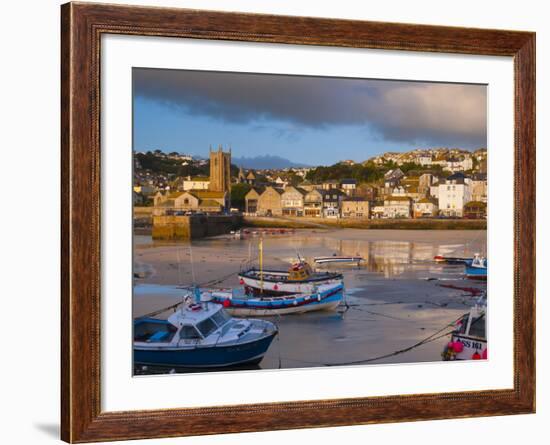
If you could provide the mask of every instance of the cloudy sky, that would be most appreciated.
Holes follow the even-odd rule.
[[[206,156],[209,146],[231,145],[235,157],[249,157],[271,154],[309,165],[331,164],[344,159],[363,160],[386,151],[404,151],[420,147],[457,147],[472,149],[486,146],[486,86],[475,85],[337,78],[134,68],[133,73],[134,101],[134,150],[139,151],[158,149]]]

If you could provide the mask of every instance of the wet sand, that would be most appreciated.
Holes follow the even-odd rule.
[[[331,254],[360,255],[366,260],[360,267],[348,265],[330,266],[330,270],[341,270],[344,274],[347,308],[343,307],[331,312],[317,312],[268,318],[279,326],[279,335],[274,341],[259,368],[290,368],[360,363],[394,363],[438,361],[447,338],[443,337],[403,353],[393,354],[419,342],[447,326],[467,311],[477,298],[464,291],[441,287],[447,285],[485,289],[485,283],[463,279],[463,265],[436,264],[433,260],[434,255],[471,256],[477,252],[486,253],[486,231],[361,230],[357,229],[323,230],[302,229],[290,235],[264,235],[264,267],[286,269],[298,253],[304,258]],[[179,302],[184,291],[177,286],[195,284],[210,287],[239,287],[237,272],[249,262],[257,263],[258,236],[244,239],[224,236],[187,242],[153,242],[149,236],[135,235],[134,263],[135,281],[133,312],[137,317]],[[169,314],[156,315],[161,319]]]

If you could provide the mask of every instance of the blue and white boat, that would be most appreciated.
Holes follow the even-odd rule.
[[[249,295],[237,295],[233,290],[226,291],[222,290],[216,291],[211,291],[211,297],[213,302],[221,304],[231,315],[242,316],[261,316],[280,315],[298,313],[302,313],[314,311],[335,309],[343,299],[344,293],[344,285],[340,282],[335,283],[325,284],[320,285],[311,293],[304,293],[291,295],[273,296]]]
[[[487,259],[483,257],[478,254],[475,254],[474,258],[470,260],[465,261],[465,269],[466,277],[472,279],[487,279]]]
[[[216,368],[247,364],[257,364],[262,360],[277,332],[277,327],[272,323],[264,320],[244,319],[233,319],[221,305],[203,301],[184,305],[166,320],[151,318],[142,318],[134,321],[134,364],[151,365],[185,368]]]

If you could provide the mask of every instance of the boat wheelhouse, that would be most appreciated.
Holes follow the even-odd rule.
[[[208,302],[201,302],[185,305],[166,320],[151,318],[143,318],[134,320],[134,364],[151,365],[185,368],[212,368],[259,363],[263,358],[277,332],[276,326],[272,323],[264,320],[244,319],[233,319],[221,305]]]
[[[475,254],[474,258],[465,262],[465,269],[466,277],[472,279],[487,279],[487,259],[483,257],[478,254]]]
[[[457,321],[455,330],[451,333],[451,337],[442,354],[444,360],[472,360],[487,359],[486,313],[486,304],[475,306],[459,320]]]

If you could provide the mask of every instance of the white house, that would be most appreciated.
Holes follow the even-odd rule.
[[[431,217],[437,216],[438,210],[438,206],[434,199],[427,198],[423,198],[413,204],[413,214],[414,218]]]
[[[416,163],[421,165],[424,166],[431,166],[432,164],[432,156],[429,154],[422,154],[416,157]]]
[[[408,197],[404,196],[393,196],[387,197],[384,201],[384,218],[411,218],[412,203],[412,199]]]
[[[373,205],[371,209],[371,217],[375,219],[382,218],[384,215],[384,206],[382,205]]]
[[[357,181],[354,179],[350,179],[346,178],[341,180],[341,188],[344,193],[349,196],[352,197],[356,194],[355,193],[357,186]]]
[[[456,217],[462,217],[463,215],[464,204],[471,201],[471,191],[470,180],[460,173],[455,173],[447,178],[439,184],[438,196],[439,202],[439,210],[441,215]]]
[[[471,170],[473,167],[473,161],[471,157],[467,156],[462,159],[452,158],[448,159],[444,167],[445,169],[454,173],[454,172]]]

